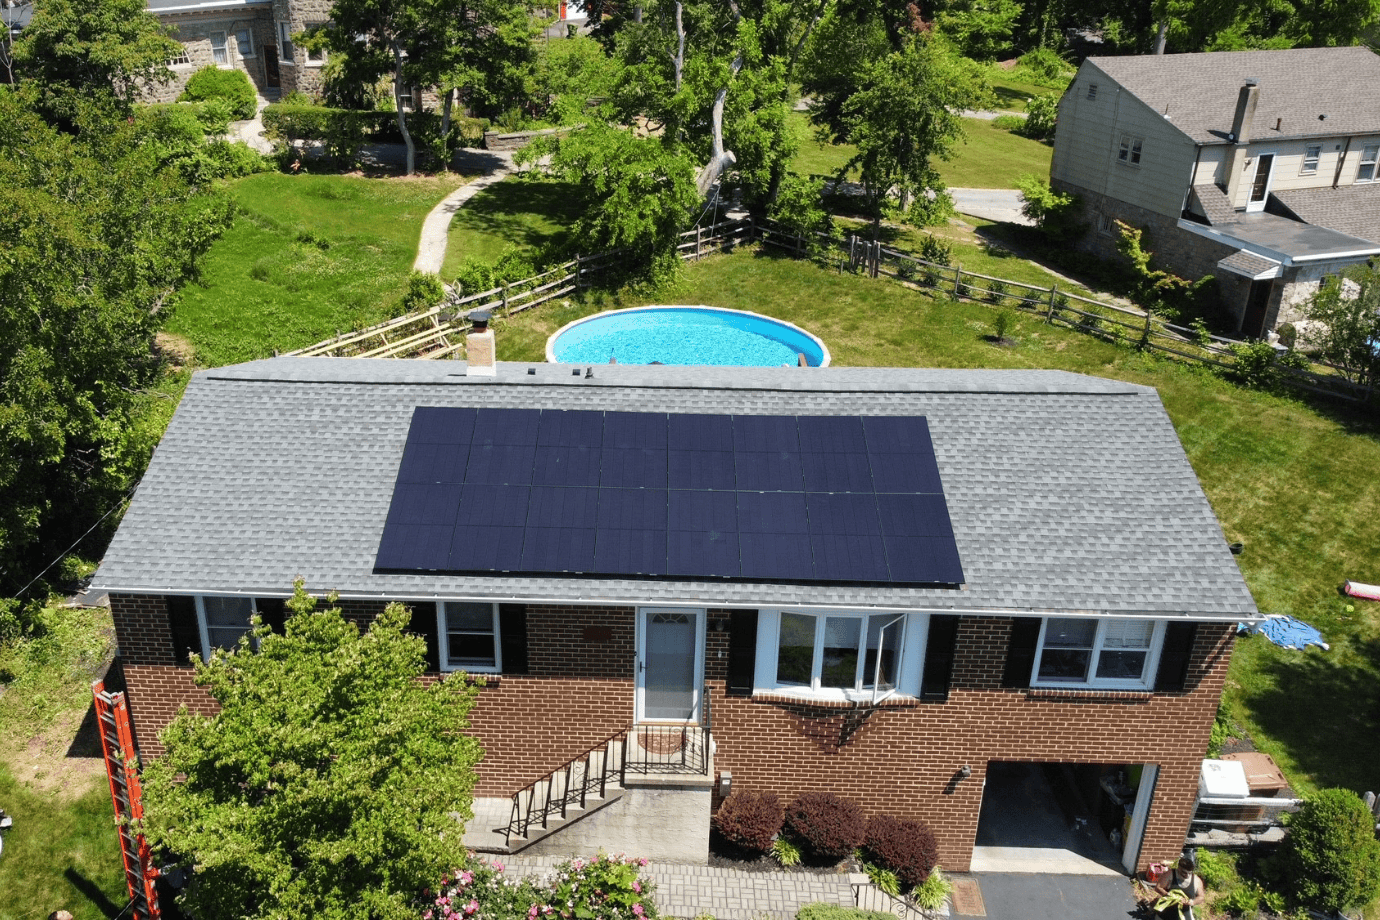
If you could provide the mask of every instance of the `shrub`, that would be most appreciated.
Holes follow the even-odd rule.
[[[440,303],[445,296],[445,289],[439,277],[429,272],[413,271],[409,279],[408,288],[401,301],[401,310],[404,314],[428,310]]]
[[[782,867],[793,867],[799,865],[802,855],[800,849],[788,839],[779,836],[772,842],[771,849],[772,855]]]
[[[1026,104],[1026,116],[1018,132],[1023,136],[1040,141],[1048,141],[1053,139],[1056,125],[1058,97],[1050,95],[1032,97]]]
[[[953,884],[937,865],[923,883],[914,888],[911,894],[912,898],[921,909],[928,911],[939,911],[943,906],[944,902],[953,891]]]
[[[1016,318],[1015,313],[1007,308],[1003,308],[994,316],[992,324],[995,338],[999,342],[1004,341],[1015,326]]]
[[[269,168],[269,162],[258,152],[241,142],[218,139],[207,143],[203,149],[206,157],[213,164],[215,175],[219,178],[237,178],[265,171]]]
[[[1066,242],[1082,235],[1087,228],[1080,218],[1082,207],[1081,199],[1076,195],[1060,193],[1053,190],[1046,179],[1025,173],[1016,180],[1022,199],[1022,214],[1039,228],[1052,243]]]
[[[276,142],[291,147],[300,141],[321,142],[327,158],[339,165],[349,166],[354,164],[367,137],[378,132],[381,120],[392,120],[392,114],[331,108],[322,106],[275,104],[266,107],[262,115],[267,135]]]
[[[232,119],[232,107],[228,100],[217,97],[205,101],[195,105],[194,112],[205,134],[218,136],[226,133],[229,127],[229,123]]]
[[[864,869],[872,884],[880,890],[892,896],[897,896],[900,892],[900,881],[894,872],[873,863],[864,863]]]
[[[985,299],[994,304],[1000,305],[1005,302],[1009,289],[1009,285],[1005,282],[1001,280],[993,280],[989,282],[987,290],[985,294]]]
[[[822,249],[817,233],[832,234],[832,218],[822,205],[823,179],[806,179],[788,174],[782,181],[777,196],[768,209],[768,215],[789,232],[801,236],[807,250],[813,254]]]
[[[807,792],[797,797],[786,810],[785,825],[789,833],[810,852],[824,859],[840,859],[849,854],[863,842],[866,830],[866,819],[860,807],[855,803],[826,792]]]
[[[1329,912],[1336,912],[1367,904],[1380,894],[1380,844],[1375,835],[1375,819],[1362,799],[1351,790],[1332,788],[1305,797],[1304,803],[1289,823],[1289,833],[1280,847],[1279,864],[1283,870],[1282,885],[1301,905]]]
[[[992,120],[992,125],[997,128],[1013,132],[1024,136],[1026,123],[1026,118],[1020,115],[1008,114],[1001,114]]]
[[[1291,323],[1282,323],[1275,330],[1279,338],[1280,343],[1291,350],[1295,347],[1297,340],[1297,328]]]
[[[781,830],[785,812],[775,793],[743,791],[734,793],[724,800],[713,820],[714,827],[730,842],[751,851],[763,853],[773,849],[773,840]],[[797,850],[796,861],[800,858]]]
[[[878,864],[895,872],[901,883],[908,889],[925,882],[938,861],[938,845],[934,834],[923,822],[900,819],[887,815],[877,815],[867,822],[864,850]]]
[[[806,904],[796,913],[796,920],[895,920],[893,915],[883,912],[878,912],[821,903]]]
[[[1218,890],[1224,889],[1237,878],[1234,859],[1228,854],[1210,850],[1200,850],[1198,854],[1197,871],[1207,887]]]
[[[659,915],[653,899],[653,884],[639,877],[646,860],[601,855],[591,859],[575,859],[557,866],[546,888],[530,879],[512,880],[503,878],[503,865],[472,858],[466,867],[446,874],[434,894],[428,891],[415,905],[418,916],[426,918],[482,917],[486,920],[526,920],[533,917],[597,917],[603,920],[655,920]]]
[[[200,102],[216,98],[225,100],[230,106],[232,117],[238,119],[248,119],[253,117],[257,109],[257,97],[253,86],[244,72],[237,70],[222,70],[215,65],[208,65],[192,75],[178,101]]]
[[[952,196],[947,190],[940,188],[932,188],[917,194],[910,203],[905,216],[906,221],[917,227],[943,226],[957,214]]]
[[[923,260],[940,265],[947,266],[951,264],[952,254],[952,246],[942,240],[927,234],[920,246],[920,255]]]

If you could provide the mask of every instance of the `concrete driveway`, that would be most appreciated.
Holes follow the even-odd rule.
[[[1030,226],[1034,223],[1021,215],[1021,199],[1019,191],[1012,189],[986,189],[950,188],[948,190],[954,200],[956,209],[959,213],[997,222],[1007,222]]]

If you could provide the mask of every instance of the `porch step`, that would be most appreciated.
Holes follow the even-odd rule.
[[[565,819],[555,815],[548,820],[546,829],[535,823],[530,827],[526,839],[514,836],[509,840],[505,832],[511,817],[512,802],[510,798],[476,798],[473,804],[474,818],[466,828],[464,836],[464,846],[476,852],[491,854],[511,854],[519,852],[586,817],[611,805],[623,797],[626,791],[620,787],[608,787],[604,798],[588,797],[584,809],[576,805],[568,806]]]

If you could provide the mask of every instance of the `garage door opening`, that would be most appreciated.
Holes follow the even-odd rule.
[[[1061,874],[1126,874],[1135,870],[1156,774],[1155,765],[1124,764],[1120,765],[992,762],[988,764],[971,871]]]

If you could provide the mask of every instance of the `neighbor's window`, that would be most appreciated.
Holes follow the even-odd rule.
[[[1301,168],[1301,174],[1315,174],[1318,169],[1321,150],[1321,145],[1308,145],[1305,150]]]
[[[1098,84],[1094,83],[1090,83],[1088,86],[1086,98],[1091,101],[1097,98]]]
[[[1129,135],[1122,135],[1120,141],[1120,147],[1118,155],[1118,161],[1131,166],[1139,166],[1141,162],[1143,139]]]
[[[242,29],[235,32],[236,36],[238,52],[241,57],[250,57],[254,56],[254,50],[252,37],[252,33],[247,29]]]
[[[868,691],[877,699],[894,691],[898,680],[905,616],[896,614],[850,615],[820,615],[783,612],[780,616],[777,652],[776,680],[778,685],[817,689]]]
[[[290,23],[283,21],[277,22],[279,38],[279,55],[282,62],[288,64],[293,64],[295,59],[295,50],[291,40]]]
[[[170,59],[168,63],[170,67],[182,65],[189,65],[191,62],[186,47],[182,46]]]
[[[204,656],[208,658],[214,649],[232,649],[236,647],[241,636],[249,632],[251,626],[250,619],[255,612],[253,600],[247,597],[221,596],[197,596],[198,618]]]
[[[229,63],[227,43],[227,36],[225,32],[212,32],[208,34],[212,50],[212,56],[215,63],[221,65],[225,65]]]
[[[1035,667],[1034,685],[1074,685],[1129,689],[1148,689],[1152,677],[1151,669],[1162,631],[1160,622],[1148,620],[1080,618],[1048,618],[1043,623]]]
[[[306,58],[308,64],[321,64],[325,62],[326,58],[326,52],[323,48],[307,49]],[[305,30],[309,32],[314,32],[324,28],[326,24],[322,22],[308,23]]]
[[[470,672],[496,672],[500,670],[501,660],[497,604],[490,603],[444,602],[438,612],[440,619],[440,663],[444,671],[462,670]]]
[[[1356,181],[1361,182],[1368,182],[1375,181],[1377,177],[1377,157],[1380,153],[1380,145],[1364,146],[1362,153]]]

